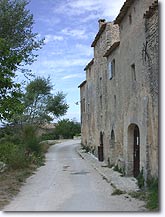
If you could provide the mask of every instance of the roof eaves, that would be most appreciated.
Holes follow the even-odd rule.
[[[94,41],[92,42],[91,47],[94,47],[99,39],[101,35],[104,31],[106,27],[106,23],[104,23],[99,30],[99,31],[95,37]]]
[[[85,85],[87,81],[86,80],[82,82],[78,87],[79,88],[80,88]]]
[[[84,69],[85,72],[94,62],[94,57],[86,66]]]
[[[116,41],[118,42],[114,42],[111,47],[107,50],[103,56],[103,57],[107,57],[120,45],[120,41]]]
[[[158,9],[158,0],[154,1],[154,2],[149,8],[149,10],[144,13],[144,18],[150,18],[153,14],[156,9],[157,7]]]
[[[123,5],[122,8],[121,8],[119,13],[114,22],[114,24],[120,24],[122,20],[126,14],[128,10],[131,6],[133,4],[134,0],[126,0]]]

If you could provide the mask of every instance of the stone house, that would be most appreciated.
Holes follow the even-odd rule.
[[[142,169],[145,180],[150,177],[158,176],[158,115],[159,71],[158,67],[159,63],[158,56],[159,56],[158,45],[159,38],[158,33],[158,1],[148,0],[126,0],[114,22],[107,22],[103,19],[99,20],[99,30],[91,46],[94,48],[94,57],[87,65],[84,70],[86,71],[86,80],[80,84],[82,136],[82,144],[89,147],[93,154],[97,156],[100,161],[104,161],[110,165],[118,165],[127,175],[136,177]]]

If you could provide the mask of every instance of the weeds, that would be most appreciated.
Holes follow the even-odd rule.
[[[146,208],[150,210],[158,210],[159,206],[159,199],[158,182],[158,178],[150,178],[149,180],[148,178],[146,185],[147,183],[147,187],[145,192],[141,193],[137,193],[136,196],[139,196],[140,199],[141,195],[146,201]],[[140,189],[143,189],[144,187],[145,179],[144,181],[143,171],[143,167],[142,169],[137,177],[138,185]]]
[[[86,145],[82,145],[82,149],[85,150],[86,154],[87,153],[91,151],[91,148],[90,147]]]
[[[143,167],[139,174],[136,178],[137,179],[139,188],[142,189],[144,187],[145,179],[144,181],[143,171]]]
[[[119,168],[118,164],[114,166],[113,170],[123,174],[123,170],[120,168]]]
[[[116,188],[111,195],[119,195],[127,193],[126,192]]]
[[[151,210],[158,210],[159,206],[159,197],[158,182],[158,178],[151,178],[151,179],[147,181],[148,190],[147,199],[147,205],[146,207]]]

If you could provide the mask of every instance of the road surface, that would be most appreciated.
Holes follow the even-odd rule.
[[[110,184],[106,182],[90,164],[79,156],[75,149],[80,145],[78,140],[70,140],[65,142],[51,146],[46,156],[46,164],[38,169],[36,173],[27,179],[26,183],[22,187],[17,196],[12,200],[10,204],[5,207],[3,211],[140,211],[140,202],[134,199],[121,195],[112,196],[111,194],[114,190]]]

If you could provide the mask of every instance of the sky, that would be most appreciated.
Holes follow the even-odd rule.
[[[80,121],[80,91],[78,87],[85,79],[85,73],[84,69],[93,57],[93,49],[91,45],[98,30],[98,19],[106,19],[106,21],[113,21],[118,14],[125,0],[50,0],[31,0],[27,7],[34,16],[33,32],[38,34],[38,39],[45,38],[45,44],[42,49],[37,52],[38,56],[37,60],[29,67],[36,76],[44,77],[46,78],[50,75],[51,83],[54,86],[53,95],[59,91],[63,91],[66,95],[66,101],[69,106],[68,113],[62,118],[68,118],[72,120]]]

